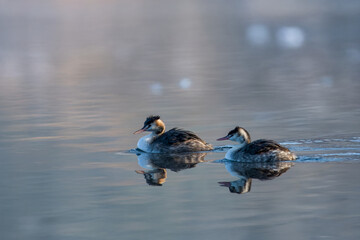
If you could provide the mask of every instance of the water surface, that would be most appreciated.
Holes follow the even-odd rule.
[[[360,33],[357,24],[360,20],[360,4],[356,1],[229,1],[225,3],[220,1],[47,1],[0,1],[0,169],[0,225],[1,239],[190,239],[295,239],[360,239],[359,176],[360,164],[360,94]],[[223,161],[224,151],[217,151],[181,161],[176,157],[139,160],[137,155],[128,151],[135,147],[139,136],[131,133],[140,128],[149,114],[159,114],[169,128],[180,127],[194,131],[211,144],[218,145],[217,139],[238,125],[247,128],[253,139],[267,138],[279,141],[297,154],[299,159],[288,166],[249,166]]]

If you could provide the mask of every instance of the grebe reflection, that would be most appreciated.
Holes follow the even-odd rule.
[[[197,164],[205,161],[204,159],[207,153],[198,153],[176,154],[167,154],[145,153],[137,153],[139,167],[140,166],[148,170],[135,170],[139,174],[143,174],[147,183],[154,186],[161,186],[166,181],[167,177],[167,169],[176,172],[186,169],[194,168]]]
[[[235,193],[241,194],[245,193],[250,192],[251,189],[252,179],[267,180],[271,180],[278,177],[284,173],[295,164],[292,162],[279,161],[275,162],[245,162],[223,161],[225,167],[230,174],[238,178],[239,179],[234,181],[228,182],[218,182],[221,186],[228,187],[230,192]]]

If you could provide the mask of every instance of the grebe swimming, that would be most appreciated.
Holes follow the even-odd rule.
[[[261,139],[251,142],[250,134],[243,128],[237,126],[227,134],[227,136],[217,139],[218,141],[227,140],[235,141],[241,144],[240,145],[236,145],[227,152],[225,158],[230,160],[234,160],[248,162],[257,162],[278,161],[282,161],[295,160],[297,156],[288,149],[284,147],[272,140]]]
[[[165,126],[164,122],[160,118],[160,116],[150,116],[145,120],[143,128],[133,133],[136,134],[146,131],[151,132],[150,134],[139,139],[137,146],[140,150],[151,153],[189,152],[206,151],[214,149],[210,144],[208,144],[199,137],[192,132],[176,128],[174,128],[166,132],[165,131]]]

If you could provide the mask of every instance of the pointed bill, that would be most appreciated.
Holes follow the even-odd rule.
[[[217,141],[219,141],[229,140],[229,137],[228,136],[224,136],[226,137],[218,138]]]
[[[138,134],[143,132],[147,130],[149,127],[145,126],[144,127],[134,132],[133,134]]]

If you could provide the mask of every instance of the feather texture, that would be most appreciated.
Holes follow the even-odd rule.
[[[157,137],[152,141],[151,146],[152,144],[153,151],[158,152],[184,152],[205,151],[213,149],[211,145],[205,142],[193,132],[177,128],[174,128]]]

